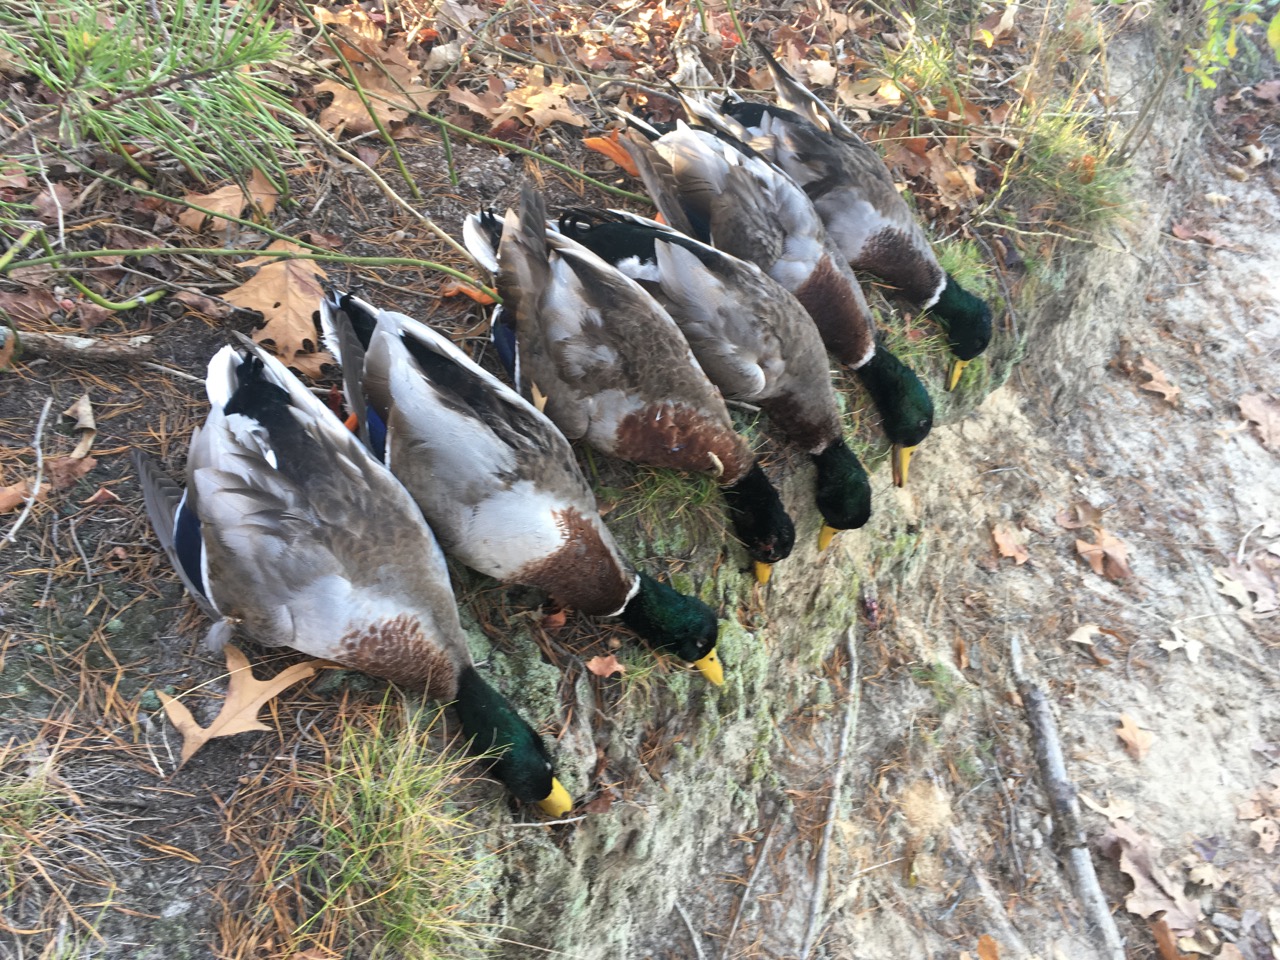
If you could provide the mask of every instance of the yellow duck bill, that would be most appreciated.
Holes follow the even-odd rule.
[[[967,360],[954,359],[950,368],[947,379],[946,390],[949,392],[954,390],[958,384],[964,369],[971,362]]]
[[[573,802],[569,793],[557,779],[553,777],[550,795],[536,802],[542,811],[553,817],[562,817],[573,809]]]
[[[892,472],[894,485],[901,488],[906,486],[908,478],[909,466],[912,455],[916,449],[915,445],[908,447],[895,444],[892,449]]]
[[[724,682],[723,667],[714,648],[693,664],[704,676],[711,683],[716,686],[721,686]]]

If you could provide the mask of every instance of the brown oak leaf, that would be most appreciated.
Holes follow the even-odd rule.
[[[332,361],[328,354],[314,350],[318,340],[313,314],[317,304],[324,294],[319,279],[326,277],[325,271],[312,261],[257,257],[241,265],[247,267],[258,266],[258,273],[243,285],[224,294],[222,298],[232,304],[260,312],[264,319],[264,325],[253,334],[257,342],[272,341],[277,355],[289,365],[310,364],[317,373],[319,364]],[[301,248],[286,241],[276,241],[267,249],[300,252]]]
[[[50,485],[54,491],[62,491],[72,486],[97,465],[97,460],[92,457],[60,457],[46,461],[45,468],[49,477]]]
[[[158,693],[168,717],[182,735],[184,740],[179,765],[179,770],[195,752],[211,739],[252,731],[265,731],[271,728],[258,719],[258,711],[266,702],[293,685],[315,674],[322,661],[310,661],[293,665],[266,682],[253,677],[247,658],[234,645],[228,644],[223,648],[230,677],[225,701],[218,715],[207,728],[199,726],[188,708],[177,699],[162,692]]]
[[[238,217],[246,205],[253,204],[264,215],[273,212],[279,197],[279,189],[260,171],[255,169],[246,186],[247,192],[234,182],[207,194],[192,193],[183,197],[184,202],[205,208],[215,213]],[[230,222],[223,217],[209,215],[200,210],[188,209],[178,216],[178,222],[186,228],[198,232],[204,228],[206,219],[214,230],[224,229]]]
[[[1193,932],[1202,913],[1197,904],[1187,898],[1181,884],[1170,878],[1165,870],[1158,862],[1159,847],[1150,839],[1142,835],[1125,821],[1115,821],[1101,840],[1101,846],[1107,855],[1119,861],[1119,869],[1130,877],[1134,884],[1134,889],[1125,900],[1127,909],[1144,918],[1163,911],[1163,918],[1177,935],[1188,935]]]
[[[1149,359],[1143,358],[1139,364],[1141,371],[1151,377],[1149,381],[1139,384],[1139,389],[1159,394],[1166,401],[1171,405],[1176,406],[1180,391],[1179,387],[1169,382],[1165,373],[1162,369]]]
[[[1065,529],[1077,529],[1100,526],[1103,512],[1087,502],[1082,501],[1073,504],[1057,513],[1054,520]]]
[[[31,482],[26,480],[20,480],[15,483],[4,487],[0,487],[0,515],[9,512],[24,504],[31,490]]]
[[[1254,424],[1259,439],[1262,444],[1272,450],[1280,450],[1280,400],[1267,394],[1259,393],[1242,396],[1238,403],[1239,407],[1246,420]]]
[[[1124,543],[1109,532],[1102,528],[1096,528],[1097,543],[1090,543],[1084,540],[1076,539],[1076,548],[1078,553],[1087,560],[1094,572],[1114,580],[1124,579],[1133,576],[1127,560],[1127,548]]]
[[[1136,760],[1141,760],[1145,757],[1154,741],[1154,734],[1140,728],[1134,718],[1127,714],[1122,714],[1120,718],[1121,725],[1114,730],[1124,743],[1126,751]]]
[[[1006,521],[1000,521],[993,526],[991,532],[994,543],[1001,557],[1015,559],[1015,565],[1025,564],[1029,559],[1029,555],[1026,549],[1019,541],[1016,530],[1012,524]]]

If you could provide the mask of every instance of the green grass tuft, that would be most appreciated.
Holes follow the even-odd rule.
[[[385,705],[364,723],[348,723],[328,765],[305,775],[313,797],[309,809],[300,820],[300,833],[310,841],[282,855],[271,883],[298,883],[311,904],[311,914],[299,924],[288,955],[310,945],[327,946],[337,926],[342,941],[360,945],[361,955],[369,957],[456,957],[472,955],[484,929],[463,919],[479,890],[481,863],[473,855],[469,815],[455,807],[451,796],[472,761],[459,753],[442,753],[431,737],[440,720],[441,710]]]

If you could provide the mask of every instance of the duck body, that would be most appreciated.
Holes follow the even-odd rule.
[[[651,141],[632,135],[626,143],[650,192],[667,222],[724,252],[756,265],[795,297],[812,317],[826,346],[838,361],[854,369],[868,363],[876,348],[871,312],[859,285],[830,239],[815,207],[798,185],[781,169],[723,133],[692,127],[680,120],[674,129]]]
[[[805,192],[783,171],[734,138],[743,128],[701,101],[684,98],[693,116],[716,125],[715,132],[678,123],[675,130],[657,136],[632,134],[625,142],[650,194],[668,222],[730,254],[753,263],[795,296],[812,319],[829,353],[857,374],[880,413],[883,429],[892,446],[895,482],[905,485],[912,451],[931,431],[934,405],[916,374],[878,344],[871,314],[856,278],[828,236],[817,211]]]
[[[950,350],[960,364],[949,377],[948,389],[953,388],[962,367],[988,347],[993,331],[991,310],[987,304],[966,290],[942,268],[923,229],[897,189],[880,155],[802,84],[797,81],[762,47],[782,106],[731,99],[719,106],[724,115],[743,127],[752,147],[783,169],[806,191],[843,256],[855,269],[864,270],[895,286],[904,298],[921,309],[929,309],[947,333]]]
[[[714,613],[698,600],[681,595],[635,570],[599,516],[596,501],[565,437],[546,415],[472,361],[444,336],[408,316],[376,307],[356,297],[338,294],[322,305],[322,326],[331,345],[344,324],[350,324],[361,343],[361,353],[353,356],[349,344],[341,348],[344,374],[352,363],[362,363],[361,390],[373,412],[388,424],[388,463],[426,516],[446,552],[471,568],[502,581],[538,587],[561,603],[592,615],[619,616],[654,646],[696,663],[714,683],[722,679],[714,649],[718,626]]]
[[[544,413],[571,439],[582,439],[601,451],[635,463],[713,475],[727,496],[735,530],[756,563],[770,563],[786,558],[794,545],[794,526],[745,440],[734,429],[721,394],[704,373],[674,319],[637,283],[570,238],[548,228],[541,196],[526,188],[518,210],[509,211],[500,227],[492,219],[467,231],[473,241],[483,233],[500,232],[495,255],[481,250],[479,260],[496,263],[498,292],[503,296],[502,322],[515,333],[514,377],[525,398],[545,398]]]
[[[758,404],[790,441],[813,456],[819,465],[840,462],[846,472],[831,480],[833,497],[819,500],[826,523],[835,530],[861,527],[870,516],[870,488],[865,472],[854,456],[840,457],[832,448],[845,447],[839,410],[824,346],[814,323],[797,300],[760,268],[654,221],[625,212],[577,210],[560,217],[559,229],[641,284],[676,320],[704,371],[727,397]]]
[[[146,459],[137,456],[148,512],[166,549],[195,598],[221,623],[212,636],[225,641],[233,625],[264,646],[284,646],[425,691],[429,696],[457,701],[465,732],[480,751],[498,747],[497,774],[520,799],[549,803],[544,809],[559,813],[572,804],[553,776],[551,761],[539,737],[477,673],[468,650],[441,550],[409,494],[342,423],[276,359],[250,344],[246,353],[228,345],[211,359],[206,383],[212,410],[190,443],[185,494]],[[476,716],[501,714],[501,724],[477,723]]]

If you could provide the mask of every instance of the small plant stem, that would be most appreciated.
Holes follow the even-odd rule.
[[[396,193],[379,174],[355,155],[344,149],[336,140],[317,124],[307,118],[299,117],[299,123],[328,148],[359,169],[374,182],[388,199],[428,228],[431,232],[471,262],[475,262],[470,252],[427,216],[419,211]],[[416,198],[421,196],[415,193]]]
[[[27,228],[0,258],[0,274],[4,273],[5,269],[17,254],[29,244],[31,240],[41,233],[40,228]]]
[[[750,41],[745,32],[739,20],[733,0],[726,0],[726,7],[741,44],[743,48],[749,50],[751,46]]]
[[[97,305],[115,312],[120,312],[158,301],[167,294],[166,290],[160,289],[136,296],[127,301],[121,302],[110,301],[93,291],[75,277],[68,274],[65,278],[86,298]],[[47,255],[57,256],[51,245],[45,232],[41,230],[38,234],[42,245]]]
[[[46,399],[39,417],[33,441],[36,460],[36,472],[35,479],[25,501],[23,510],[15,521],[4,539],[5,543],[15,543],[16,535],[27,519],[40,492],[43,481],[43,463],[42,438],[45,425],[53,400],[51,396]]]
[[[416,200],[421,200],[422,196],[410,174],[396,143],[378,116],[368,96],[360,83],[355,71],[337,43],[333,42],[330,33],[319,21],[312,12],[307,4],[303,3],[299,7],[336,55],[341,62],[354,89],[372,122],[388,147],[409,189],[411,196]],[[297,119],[303,119],[300,114]],[[307,126],[311,125],[307,119]]]

